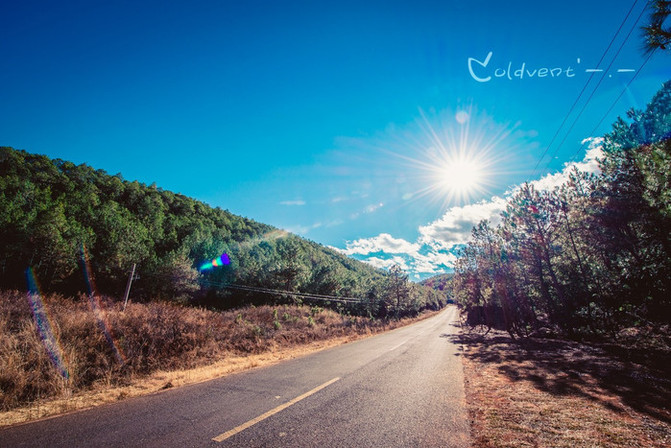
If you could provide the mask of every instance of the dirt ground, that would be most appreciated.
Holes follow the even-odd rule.
[[[572,341],[537,339],[513,340],[505,333],[492,330],[488,333],[464,330],[456,339],[462,346],[467,399],[475,447],[671,447],[671,352],[660,349],[644,349],[612,344],[585,344]]]

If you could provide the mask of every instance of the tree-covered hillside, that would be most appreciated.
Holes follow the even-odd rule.
[[[123,179],[121,175],[112,176],[103,171],[2,146],[0,155],[0,288],[26,290],[26,272],[29,268],[43,290],[71,294],[91,288],[100,293],[121,297],[133,264],[137,265],[137,278],[133,284],[132,298],[174,300],[225,308],[251,303],[265,303],[289,298],[263,292],[258,288],[365,299],[362,303],[345,302],[351,311],[361,314],[398,315],[416,312],[424,307],[440,307],[441,298],[410,283],[399,273],[391,275],[322,246],[270,226],[246,219],[179,194]],[[224,253],[229,254],[230,264],[200,273],[198,267]],[[396,298],[398,278],[411,293]],[[224,285],[246,286],[257,290],[223,288]]]
[[[454,273],[448,273],[444,274],[438,274],[423,280],[420,283],[420,285],[430,288],[435,291],[447,300],[448,302],[453,303],[453,283]]]

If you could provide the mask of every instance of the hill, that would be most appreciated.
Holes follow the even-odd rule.
[[[448,290],[450,281],[454,278],[454,273],[446,273],[432,276],[423,280],[419,283],[424,286],[430,287],[436,290],[443,291]]]
[[[94,292],[122,298],[132,265],[138,265],[131,295],[134,300],[171,300],[225,309],[242,305],[287,302],[298,293],[335,298],[298,296],[298,300],[319,301],[358,314],[379,316],[413,314],[424,308],[441,306],[440,299],[423,288],[410,284],[403,275],[392,275],[320,245],[275,228],[158,187],[124,179],[121,174],[111,175],[102,170],[3,146],[0,150],[0,251],[0,289],[26,290],[26,273],[44,291],[69,295],[81,292]],[[223,254],[228,254],[231,264],[200,272],[197,268]],[[393,296],[399,289],[388,286],[397,279],[403,282],[402,297]]]

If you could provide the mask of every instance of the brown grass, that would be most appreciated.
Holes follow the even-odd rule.
[[[463,357],[467,399],[475,447],[667,447],[671,446],[671,356],[667,351],[607,345],[589,345],[566,341],[535,339],[513,341],[506,334],[493,331],[489,334],[463,333],[457,338],[464,348]]]
[[[90,301],[87,297],[67,298],[55,295],[42,298],[55,342],[44,341],[44,317],[36,319],[26,294],[17,292],[0,292],[0,426],[34,419],[213,378],[261,365],[266,365],[410,323],[412,319],[388,322],[341,315],[333,311],[315,307],[283,306],[262,306],[224,312],[217,312],[165,303],[132,304],[123,312],[119,303],[107,300]],[[58,346],[67,377],[62,374],[50,353],[59,352],[53,348]]]

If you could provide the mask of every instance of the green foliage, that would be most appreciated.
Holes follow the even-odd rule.
[[[667,0],[655,0],[649,2],[648,8],[652,11],[647,25],[643,27],[645,42],[645,47],[647,52],[652,52],[658,50],[668,51],[671,44],[671,26],[665,23],[671,13],[671,1]]]
[[[192,265],[192,261],[183,254],[176,254],[170,253],[162,260],[147,274],[148,278],[144,281],[154,298],[165,300],[174,300],[180,302],[186,302],[200,289],[198,281],[199,277],[199,273]]]
[[[453,292],[453,287],[454,273],[449,273],[447,274],[439,274],[431,277],[420,282],[420,285],[427,287],[430,291],[429,296],[430,296],[428,301],[433,309],[440,309],[448,303],[454,303]]]
[[[513,335],[525,336],[543,327],[572,336],[614,336],[623,328],[635,326],[659,329],[671,321],[671,161],[669,148],[671,133],[671,82],[666,82],[645,111],[629,111],[630,123],[620,118],[602,143],[604,156],[600,163],[601,173],[597,176],[574,171],[568,182],[550,191],[537,191],[530,185],[524,185],[512,196],[498,228],[492,228],[484,222],[474,228],[471,240],[462,252],[455,269],[454,288],[455,299],[465,308],[472,323],[484,323],[505,328]]]
[[[396,317],[412,312],[411,299],[411,290],[407,275],[402,270],[399,265],[393,265],[390,269],[386,280],[382,285],[380,296],[380,303],[381,315],[384,317],[390,315]]]

